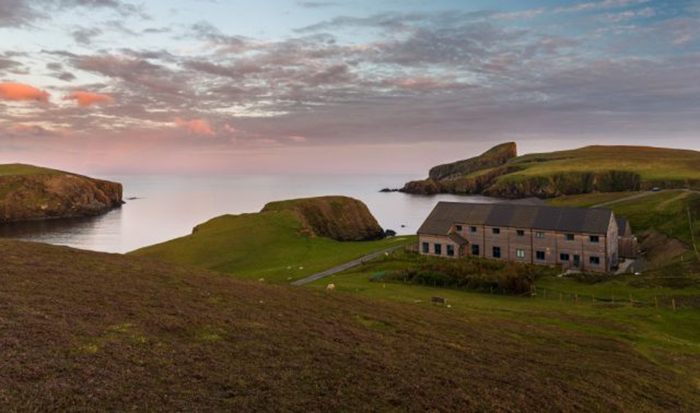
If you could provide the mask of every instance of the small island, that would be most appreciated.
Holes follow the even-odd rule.
[[[123,204],[122,195],[123,189],[120,183],[96,179],[68,172],[22,164],[0,165],[0,223],[95,216],[105,213]]]

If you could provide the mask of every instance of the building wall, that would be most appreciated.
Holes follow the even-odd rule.
[[[459,245],[452,241],[449,237],[445,236],[425,235],[420,235],[419,238],[419,246],[418,244],[420,254],[424,255],[435,256],[439,256],[447,258],[458,258],[460,255],[460,249]],[[447,255],[447,245],[453,245],[455,252],[455,256],[451,257]],[[442,245],[442,250],[440,255],[436,254],[434,247],[436,243]],[[423,253],[423,243],[426,242],[429,244],[429,253]]]
[[[576,255],[578,258],[578,268],[585,271],[598,272],[607,272],[611,270],[618,254],[617,231],[617,225],[613,216],[607,235],[599,234],[573,233],[575,240],[568,240],[565,232],[548,231],[526,228],[498,227],[477,225],[471,225],[467,223],[456,223],[462,227],[459,231],[456,226],[452,229],[471,243],[466,248],[466,255],[471,255],[472,245],[479,245],[480,257],[531,264],[550,265],[560,265],[565,269],[574,267]],[[447,257],[446,245],[453,245],[455,249],[455,257],[462,255],[458,245],[445,236],[420,235],[419,250],[423,255],[422,243],[427,241],[430,245],[430,252],[426,255],[437,256],[434,252],[434,243],[443,244],[441,256]],[[501,258],[496,258],[493,254],[493,247],[501,247]],[[545,260],[537,260],[536,256],[538,251],[545,252]],[[600,263],[596,265],[590,262],[591,256],[600,258]],[[564,262],[561,258],[561,254],[569,254],[569,260]],[[598,236],[598,243],[591,242],[590,236]],[[524,257],[517,257],[518,250],[524,250]],[[500,228],[500,234],[493,234],[493,228]],[[469,227],[476,227],[476,232],[471,232]],[[543,238],[538,238],[536,233],[543,233]],[[524,232],[522,236],[517,235],[519,230]],[[611,239],[616,242],[606,242]]]

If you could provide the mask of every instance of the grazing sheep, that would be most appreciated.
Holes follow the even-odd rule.
[[[328,284],[326,288],[327,293],[328,292],[331,292],[335,290],[335,285],[333,284]]]

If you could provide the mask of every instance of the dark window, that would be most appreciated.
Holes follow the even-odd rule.
[[[537,231],[535,234],[535,237],[538,238],[542,239],[545,238],[545,233],[541,231]]]
[[[470,232],[472,233],[476,233],[477,231],[477,227],[471,226],[470,228]]]
[[[575,239],[575,238],[574,234],[566,234],[566,240],[569,241],[574,241]]]
[[[454,246],[452,245],[447,245],[446,247],[446,251],[448,256],[454,256]]]
[[[441,255],[442,251],[442,245],[440,244],[435,244],[434,247],[434,253],[438,255]]]
[[[497,235],[500,234],[500,228],[493,228],[492,231],[492,233]]]
[[[479,256],[480,254],[480,249],[479,245],[472,245],[472,255],[475,256]]]
[[[546,256],[545,253],[545,251],[536,251],[536,259],[539,261],[544,261]]]
[[[567,262],[570,260],[570,255],[565,253],[561,253],[563,254],[560,254],[560,261]]]
[[[429,253],[429,243],[425,242],[423,242],[422,245],[422,249],[423,253]]]
[[[461,232],[463,229],[464,228],[460,225],[456,225],[456,227],[455,225],[456,231]]]
[[[521,236],[519,237],[525,236],[525,231],[523,230],[517,230],[517,236]]]
[[[590,236],[590,241],[591,243],[595,243],[595,244],[599,243],[599,236]]]
[[[589,259],[589,263],[593,265],[600,265],[600,257],[594,256],[590,256]]]
[[[516,257],[519,258],[525,258],[525,250],[523,249],[516,249]]]
[[[493,257],[496,258],[501,258],[501,248],[496,246],[494,246],[493,249]]]

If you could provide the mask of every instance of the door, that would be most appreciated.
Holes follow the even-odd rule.
[[[578,255],[574,255],[573,258],[573,263],[574,267],[579,268],[580,264],[580,256]]]

